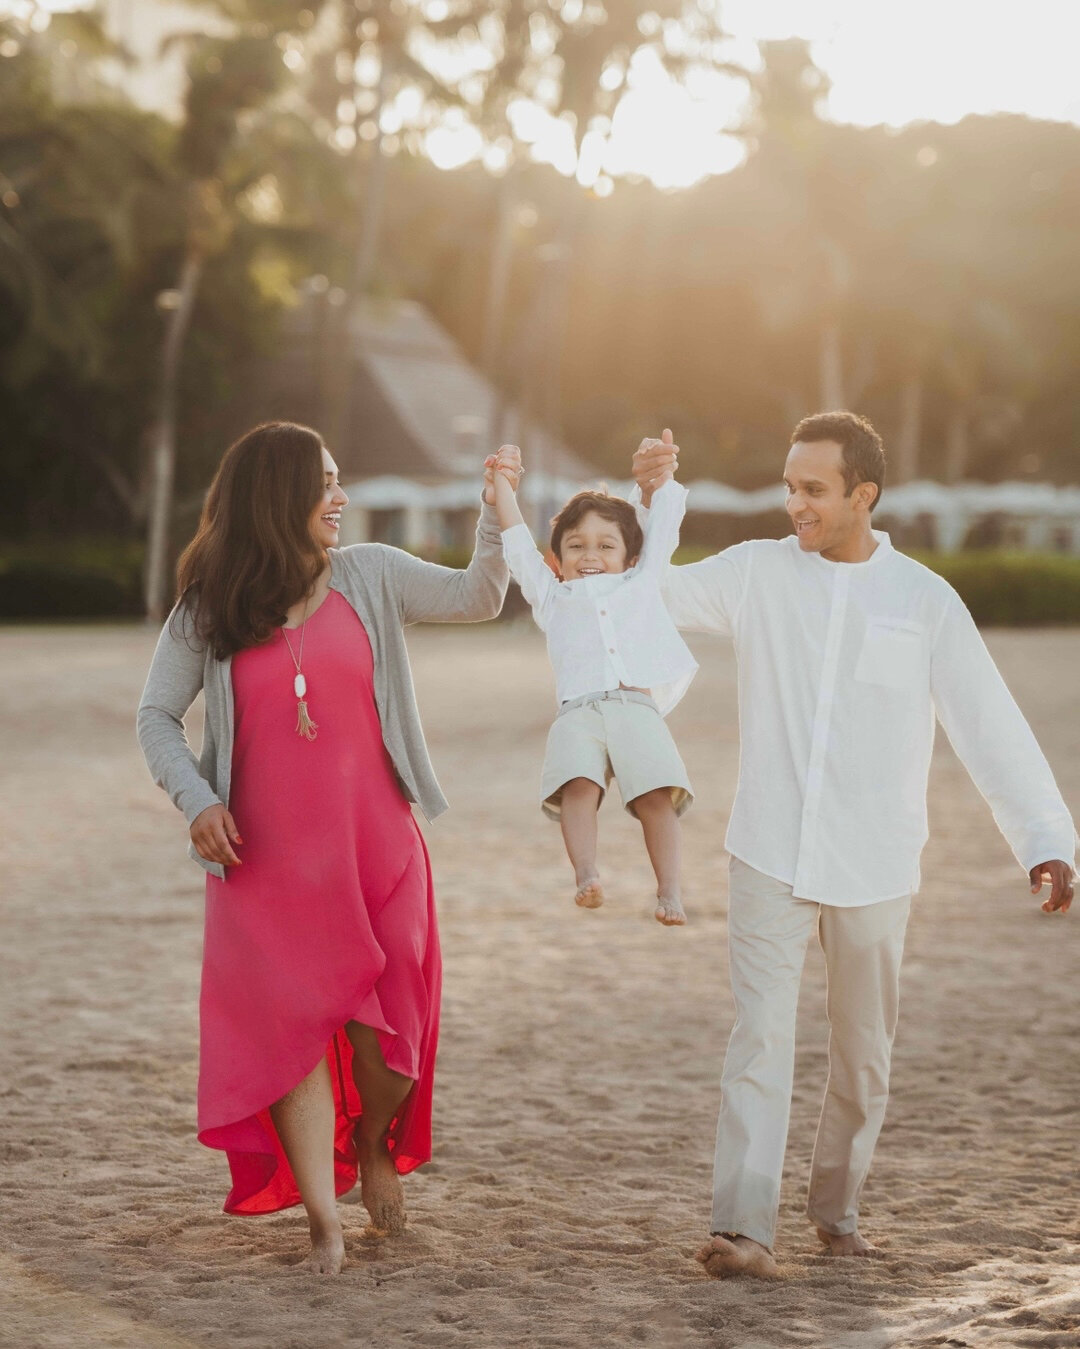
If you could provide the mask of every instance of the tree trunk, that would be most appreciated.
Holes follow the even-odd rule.
[[[819,348],[821,402],[821,411],[831,411],[843,409],[845,405],[839,323],[831,319],[821,328]]]
[[[488,281],[482,335],[481,356],[481,369],[492,384],[497,382],[500,371],[500,354],[505,323],[506,300],[513,252],[513,226],[516,195],[512,168],[499,180],[497,184],[494,228],[488,273]]]
[[[159,408],[150,449],[150,479],[147,548],[144,572],[144,595],[147,622],[161,624],[168,609],[168,552],[175,474],[178,381],[184,346],[203,266],[202,255],[190,250],[183,263],[178,291],[179,303],[168,313],[163,346]]]
[[[384,52],[378,85],[376,106],[372,115],[377,132],[371,143],[370,161],[358,185],[360,211],[354,279],[354,293],[356,301],[360,302],[370,289],[376,273],[386,188],[387,157],[383,152],[383,136],[381,121],[391,81],[390,63]],[[357,158],[362,164],[362,155]]]
[[[965,402],[957,402],[953,406],[948,419],[946,431],[945,472],[945,480],[949,483],[956,483],[964,478],[967,468],[969,455],[970,427],[969,409]]]
[[[906,378],[900,390],[900,424],[894,447],[890,476],[892,482],[898,485],[915,479],[918,473],[921,432],[923,385],[921,373],[913,370]]]

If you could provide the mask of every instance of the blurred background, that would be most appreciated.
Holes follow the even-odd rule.
[[[673,427],[691,492],[683,557],[787,528],[778,481],[791,427],[805,413],[846,406],[868,415],[885,437],[891,469],[879,516],[896,541],[950,576],[982,622],[1080,622],[1080,91],[1071,62],[1080,46],[1080,14],[1054,0],[992,6],[965,0],[866,6],[846,0],[308,0],[97,0],[0,0],[0,617],[161,616],[173,599],[172,572],[223,448],[256,421],[282,416],[311,423],[326,436],[352,500],[342,541],[383,540],[455,563],[468,556],[482,455],[505,439],[523,444],[535,522],[586,480],[624,481],[639,438]]]

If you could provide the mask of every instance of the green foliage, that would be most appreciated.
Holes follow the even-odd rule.
[[[1080,624],[1080,558],[1067,556],[974,551],[960,554],[921,553],[917,559],[946,580],[955,588],[980,626],[1032,626]]]
[[[92,537],[56,541],[40,539],[5,546],[0,553],[0,620],[42,620],[137,616],[141,608],[141,546],[106,537]]]

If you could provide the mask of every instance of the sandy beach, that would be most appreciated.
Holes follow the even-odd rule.
[[[1080,1346],[1080,1042],[1080,915],[1043,915],[983,803],[940,734],[931,783],[932,838],[909,932],[890,1109],[863,1205],[863,1230],[889,1250],[882,1263],[827,1259],[801,1213],[826,1064],[823,959],[813,946],[804,979],[795,1091],[778,1248],[785,1280],[773,1285],[707,1281],[692,1256],[708,1224],[712,1146],[723,1054],[733,1018],[724,958],[727,897],[723,832],[735,785],[737,745],[733,654],[722,641],[691,640],[703,671],[670,721],[698,793],[685,825],[687,928],[665,931],[650,918],[650,874],[638,827],[610,797],[601,813],[602,861],[610,902],[597,914],[577,910],[557,828],[539,814],[534,795],[554,695],[540,635],[528,623],[414,631],[410,639],[421,712],[450,812],[428,828],[443,932],[445,987],[432,1164],[406,1180],[410,1229],[396,1243],[366,1241],[356,1194],[344,1200],[349,1266],[337,1281],[307,1273],[302,1209],[255,1220],[224,1216],[225,1158],[197,1145],[194,1128],[202,873],[184,857],[185,823],[148,777],[134,738],[134,712],[155,637],[139,627],[0,628],[0,925],[0,1344],[16,1349],[429,1347],[712,1346],[716,1349]],[[989,645],[1043,744],[1075,816],[1080,810],[1080,631],[990,632]]]

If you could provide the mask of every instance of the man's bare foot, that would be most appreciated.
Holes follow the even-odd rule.
[[[344,1239],[339,1221],[325,1227],[310,1220],[311,1248],[309,1263],[311,1271],[317,1274],[330,1274],[335,1275],[341,1272],[346,1262]]]
[[[680,926],[686,924],[686,915],[679,898],[671,899],[658,895],[654,916],[659,923],[666,926]]]
[[[575,897],[575,903],[580,907],[595,909],[602,906],[604,899],[604,893],[598,876],[594,876],[579,881]]]
[[[369,1215],[370,1223],[364,1235],[379,1236],[395,1236],[403,1233],[406,1222],[404,1194],[398,1174],[383,1138],[372,1144],[363,1140],[358,1129],[356,1135],[361,1187],[361,1200]]]
[[[702,1264],[707,1275],[712,1278],[723,1278],[746,1276],[768,1280],[781,1278],[775,1259],[767,1248],[747,1237],[737,1236],[732,1239],[715,1234],[697,1253],[696,1257]]]
[[[839,1257],[857,1257],[877,1259],[885,1258],[886,1252],[866,1241],[858,1232],[837,1236],[818,1227],[817,1234],[820,1240],[826,1247],[831,1255]]]

